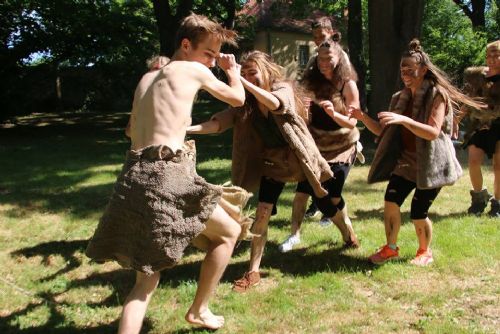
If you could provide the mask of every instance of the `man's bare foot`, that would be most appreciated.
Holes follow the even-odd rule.
[[[195,312],[190,309],[186,315],[185,318],[186,321],[194,325],[210,329],[217,329],[221,328],[224,324],[224,317],[215,315],[208,309],[201,313]]]

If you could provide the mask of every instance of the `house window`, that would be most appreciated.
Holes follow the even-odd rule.
[[[307,65],[309,58],[309,45],[300,45],[299,48],[299,65],[300,67],[304,67]]]

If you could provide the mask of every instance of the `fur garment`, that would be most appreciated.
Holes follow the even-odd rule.
[[[441,87],[435,87],[429,80],[424,80],[420,88],[416,93],[413,101],[412,118],[426,125],[431,114],[434,101],[438,96],[442,96],[447,106],[445,118],[438,138],[430,141],[416,136],[416,146],[417,166],[416,184],[419,189],[432,189],[453,184],[462,174],[462,169],[456,157],[454,147],[450,137],[453,123],[453,113],[451,104],[447,95]],[[395,124],[386,126],[383,131],[369,172],[368,181],[370,183],[388,180],[396,165],[402,151],[401,125]],[[402,114],[406,108],[411,98],[411,93],[409,89],[403,89],[392,96],[389,111]]]
[[[479,130],[490,129],[493,123],[498,125],[500,122],[500,81],[493,82],[486,79],[487,67],[482,66],[467,68],[464,72],[464,90],[470,97],[479,98],[489,107],[484,110],[480,110],[468,107],[464,107],[463,110],[470,119],[466,132],[464,146],[467,146],[469,141],[474,133]]]
[[[283,156],[287,156],[287,168],[279,168],[280,172],[267,175],[272,169],[264,166],[263,156],[264,148],[261,140],[253,127],[248,112],[261,112],[257,110],[245,110],[245,108],[231,108],[221,113],[215,114],[213,118],[219,121],[220,126],[219,133],[234,126],[233,141],[232,172],[233,184],[241,186],[258,184],[262,175],[271,177],[281,182],[297,182],[307,179],[318,197],[326,196],[327,192],[320,184],[333,176],[327,161],[322,157],[310,133],[304,120],[296,113],[295,106],[294,91],[288,82],[280,82],[273,86],[271,93],[277,97],[280,102],[280,109],[269,113],[269,117],[273,117],[282,135],[289,145],[276,154],[276,159],[267,158],[271,160],[276,160]],[[296,156],[289,158],[290,153]],[[260,170],[261,174],[255,173]]]
[[[150,275],[157,271],[174,266],[181,258],[185,249],[205,228],[205,224],[223,195],[223,187],[210,184],[197,174],[195,168],[195,153],[194,141],[186,142],[182,150],[173,151],[168,147],[163,145],[149,146],[140,150],[132,150],[127,153],[127,159],[117,180],[110,200],[86,251],[86,255],[98,262],[117,260],[121,265]],[[239,215],[232,212],[227,212],[248,229],[249,221],[240,214],[250,194],[240,188],[234,188],[232,196],[226,196]],[[199,245],[207,245],[200,241]]]

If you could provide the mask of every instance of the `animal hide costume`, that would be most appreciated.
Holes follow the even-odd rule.
[[[310,133],[304,120],[296,113],[295,108],[294,92],[290,84],[285,82],[274,84],[272,94],[276,96],[280,102],[280,109],[269,113],[269,117],[273,117],[282,135],[289,145],[283,148],[265,149],[260,137],[253,128],[249,113],[261,111],[251,109],[250,105],[240,108],[232,108],[214,115],[212,119],[219,121],[220,126],[219,133],[231,127],[235,127],[233,135],[232,178],[233,184],[241,186],[258,186],[261,175],[270,177],[278,181],[284,182],[308,180],[317,196],[321,198],[327,195],[327,191],[320,184],[333,176],[328,163],[321,155]]]
[[[484,110],[479,110],[469,107],[462,109],[470,119],[464,138],[464,147],[473,144],[478,145],[485,150],[490,159],[495,150],[495,146],[500,137],[500,75],[490,78],[486,77],[487,67],[470,67],[464,71],[464,90],[469,96],[474,97],[481,98],[488,107]],[[472,139],[477,132],[481,132],[481,138]],[[481,144],[473,142],[477,140],[482,141]]]
[[[243,235],[247,233],[251,221],[242,216],[241,212],[250,195],[243,189],[234,187],[224,192],[223,187],[210,184],[197,174],[195,168],[195,153],[194,141],[185,142],[183,149],[175,152],[165,145],[149,146],[140,150],[128,150],[126,161],[115,184],[113,193],[94,235],[90,241],[86,251],[87,256],[99,262],[115,260],[122,265],[150,275],[157,271],[174,266],[181,258],[186,247],[192,242],[205,249],[209,241],[199,234],[205,229],[205,223],[209,218],[218,203],[234,218],[243,225]]]
[[[447,110],[441,130],[437,138],[431,141],[415,136],[417,169],[416,170],[416,183],[418,189],[432,189],[453,184],[462,174],[462,169],[455,155],[455,150],[450,138],[453,124],[453,111],[446,94],[440,88],[435,86],[429,80],[424,80],[421,87],[415,94],[412,111],[412,119],[426,124],[431,114],[434,101],[440,94],[447,103]],[[380,137],[380,141],[371,166],[368,177],[368,182],[371,183],[389,180],[390,176],[394,170],[402,153],[401,125],[394,124],[385,127]],[[409,89],[403,89],[392,96],[389,111],[401,114],[405,111],[411,98],[411,93]]]
[[[470,67],[465,70],[464,75],[464,90],[469,96],[482,98],[484,103],[488,105],[488,109],[484,110],[479,110],[471,108],[467,108],[466,112],[473,123],[473,128],[491,127],[492,122],[500,118],[500,81],[492,82],[494,81],[487,80],[486,75],[487,67]]]
[[[356,151],[356,144],[360,137],[359,130],[355,127],[351,129],[340,126],[318,105],[321,99],[316,98],[310,109],[310,115],[311,123],[309,127],[311,133],[319,150],[324,158],[330,163],[352,163],[354,159]],[[346,115],[346,108],[344,99],[342,95],[342,90],[335,90],[330,99],[336,112]]]

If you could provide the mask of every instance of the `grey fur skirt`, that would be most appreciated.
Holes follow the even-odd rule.
[[[174,152],[168,146],[151,146],[135,151],[128,151],[126,161],[114,187],[114,191],[94,234],[90,241],[86,251],[87,256],[98,262],[116,260],[123,266],[148,274],[174,266],[181,258],[185,249],[205,228],[205,224],[221,198],[222,187],[210,184],[197,174],[195,168],[195,153],[194,142],[186,142],[185,148]]]

